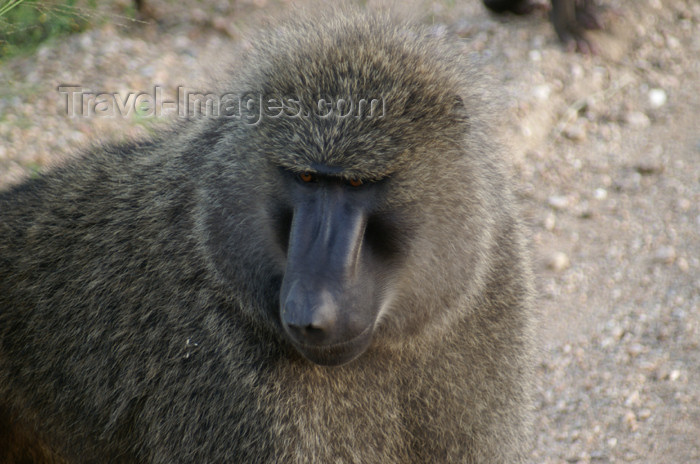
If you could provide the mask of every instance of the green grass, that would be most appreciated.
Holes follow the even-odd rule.
[[[0,0],[0,60],[23,53],[30,53],[41,43],[45,40],[70,33],[82,31],[88,28],[95,16],[97,0]]]

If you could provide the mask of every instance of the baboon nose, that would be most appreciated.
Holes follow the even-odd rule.
[[[289,295],[284,305],[282,319],[288,333],[294,341],[303,344],[322,345],[330,342],[336,324],[337,308],[330,294],[324,290],[317,293],[304,291],[297,287]]]

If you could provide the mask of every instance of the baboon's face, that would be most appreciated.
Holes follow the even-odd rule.
[[[476,112],[464,105],[463,69],[457,65],[462,52],[442,56],[433,50],[429,36],[401,30],[377,35],[369,22],[347,28],[328,28],[332,40],[319,40],[316,33],[303,34],[301,42],[287,43],[271,36],[272,44],[259,52],[259,71],[244,79],[235,93],[255,96],[261,108],[260,119],[254,125],[242,125],[235,119],[219,121],[205,133],[207,139],[223,133],[214,151],[216,166],[205,174],[210,201],[202,207],[210,256],[216,271],[240,298],[242,310],[272,330],[279,330],[305,358],[320,365],[336,365],[349,362],[361,355],[375,338],[377,343],[401,340],[419,331],[428,319],[444,319],[441,314],[461,292],[471,262],[463,255],[470,242],[480,240],[482,227],[467,214],[470,205],[478,204],[483,197],[463,192],[470,184],[463,177],[472,171],[464,161],[464,135],[475,123]],[[279,112],[279,102],[294,102],[291,113]],[[423,50],[412,42],[418,38],[425,41]],[[269,115],[263,102],[275,102]],[[451,243],[455,235],[466,239]]]
[[[400,250],[401,242],[396,224],[387,213],[381,211],[382,192],[387,186],[389,179],[372,182],[361,179],[346,179],[338,172],[325,166],[316,166],[316,170],[297,173],[283,169],[279,171],[280,180],[288,193],[288,201],[281,205],[276,226],[281,247],[286,253],[286,266],[280,293],[280,319],[286,333],[296,349],[312,362],[324,365],[339,365],[353,360],[365,351],[370,343],[378,315],[387,298],[388,274]]]

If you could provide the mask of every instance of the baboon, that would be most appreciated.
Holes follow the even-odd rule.
[[[95,146],[77,160],[0,193],[0,430],[4,430],[0,460],[88,463],[519,463],[525,461],[530,442],[533,348],[532,285],[523,231],[517,217],[504,152],[498,141],[489,82],[469,61],[462,45],[386,14],[344,10],[301,15],[260,34],[217,91],[243,103],[216,114],[193,116],[146,140]]]
[[[585,31],[595,29],[602,29],[593,0],[551,0],[551,21],[558,36],[569,51],[578,51],[586,54],[595,52],[595,47],[587,37]],[[531,0],[482,0],[486,7],[495,12],[500,13],[508,11],[518,14],[526,14],[532,11],[537,5]]]

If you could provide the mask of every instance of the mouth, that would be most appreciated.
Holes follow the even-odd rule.
[[[299,343],[293,340],[292,341],[293,346],[307,359],[312,362],[324,366],[338,366],[349,363],[364,353],[369,346],[372,339],[373,325],[371,324],[359,334],[351,339],[346,341],[330,345],[310,345]]]

